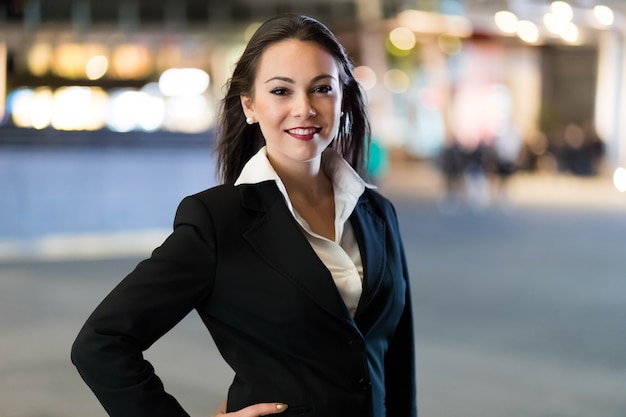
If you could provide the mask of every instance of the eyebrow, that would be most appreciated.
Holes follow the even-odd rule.
[[[270,81],[277,80],[287,82],[292,84],[296,84],[294,80],[288,77],[279,76],[275,76],[265,81],[265,83],[269,83]],[[317,76],[312,79],[312,83],[316,82],[322,79],[329,78],[334,80],[336,78],[331,75],[327,74],[323,74]]]

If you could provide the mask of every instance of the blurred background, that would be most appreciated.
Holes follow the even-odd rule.
[[[177,205],[183,197],[216,184],[213,150],[217,106],[230,73],[250,34],[267,18],[284,11],[308,14],[324,22],[337,34],[355,64],[355,73],[368,97],[374,135],[370,155],[370,179],[396,204],[409,260],[415,306],[420,415],[427,417],[479,416],[626,417],[626,147],[626,2],[622,0],[529,0],[294,0],[290,1],[138,0],[0,0],[0,417],[105,416],[69,362],[69,348],[79,328],[98,301],[169,233]],[[207,415],[225,397],[231,376],[194,314],[147,352],[168,387],[193,415]]]

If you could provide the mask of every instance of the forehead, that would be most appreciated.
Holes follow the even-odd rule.
[[[337,63],[333,56],[317,43],[308,41],[291,40],[291,39],[273,44],[266,48],[261,57],[257,71],[257,79],[263,79],[264,77],[285,76],[292,78],[298,78],[310,76],[314,77],[323,74],[331,75],[337,79],[339,70]]]

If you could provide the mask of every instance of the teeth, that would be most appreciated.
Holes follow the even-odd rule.
[[[317,129],[313,128],[309,128],[311,129],[290,129],[289,132],[298,135],[308,135],[313,134],[315,133]]]

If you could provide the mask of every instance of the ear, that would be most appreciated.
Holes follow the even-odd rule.
[[[241,94],[240,99],[243,110],[246,117],[253,117],[255,116],[254,105],[253,99],[249,96],[248,96]]]

